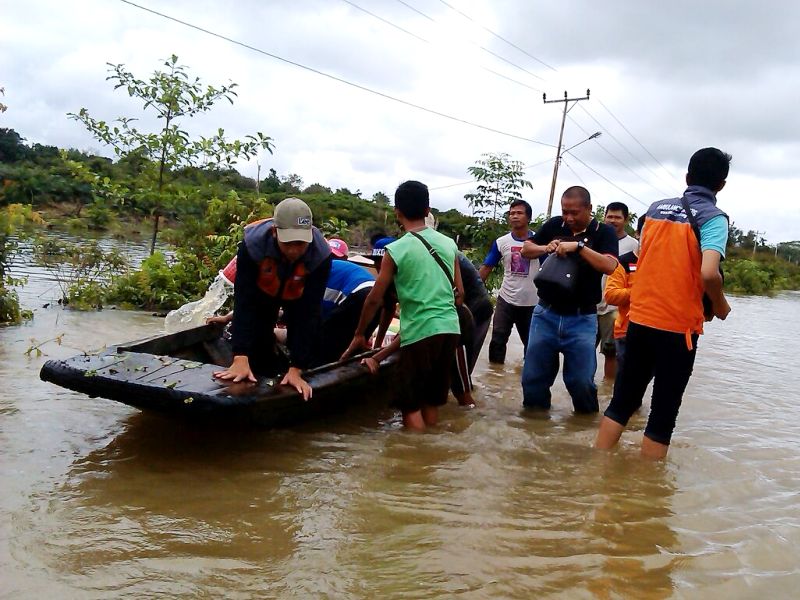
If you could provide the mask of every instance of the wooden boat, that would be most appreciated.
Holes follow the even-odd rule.
[[[305,371],[303,376],[313,388],[313,397],[306,402],[292,387],[279,385],[280,378],[259,377],[258,383],[232,383],[216,380],[211,373],[231,364],[232,354],[221,325],[210,324],[171,334],[157,336],[112,347],[98,355],[80,355],[64,360],[49,360],[43,366],[40,373],[41,379],[78,392],[118,401],[143,410],[159,412],[186,419],[236,422],[267,427],[284,426],[342,411],[350,406],[376,401],[388,403],[386,393],[399,383],[396,354],[383,362],[378,373],[372,376],[360,362],[360,356]]]

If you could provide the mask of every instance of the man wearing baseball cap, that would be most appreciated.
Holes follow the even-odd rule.
[[[279,367],[276,361],[274,329],[280,307],[284,310],[289,356],[289,367],[280,384],[293,386],[306,400],[312,396],[311,388],[301,375],[302,371],[311,366],[315,341],[320,321],[320,310],[331,265],[331,251],[323,235],[313,224],[312,212],[306,203],[297,198],[287,198],[276,206],[273,218],[247,225],[237,255],[237,268],[234,286],[234,308],[232,330],[233,363],[226,369],[213,373],[217,378],[234,382],[256,380],[254,373],[273,375]]]

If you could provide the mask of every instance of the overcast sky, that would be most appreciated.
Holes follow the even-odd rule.
[[[576,183],[588,187],[596,204],[624,201],[638,214],[653,201],[682,193],[687,160],[696,149],[714,145],[733,155],[732,170],[718,203],[741,229],[763,231],[770,243],[800,239],[800,207],[798,203],[800,132],[796,106],[800,96],[800,4],[783,0],[562,1],[508,0],[313,0],[164,1],[142,0],[138,4],[252,47],[244,47],[117,0],[25,0],[0,0],[0,87],[6,88],[0,126],[16,129],[27,141],[111,154],[65,114],[85,107],[95,118],[143,117],[140,105],[105,81],[109,63],[122,63],[143,79],[173,53],[206,84],[239,83],[237,100],[183,125],[193,133],[209,135],[222,126],[232,138],[259,131],[274,138],[276,153],[261,155],[262,178],[268,169],[301,175],[304,182],[360,190],[367,199],[378,190],[391,195],[397,184],[412,177],[430,185],[435,208],[468,210],[463,195],[471,190],[467,169],[484,152],[505,152],[531,166],[526,172],[534,187],[525,194],[538,214],[546,209],[563,105],[542,103],[542,91],[551,99],[592,93],[568,113],[563,146],[575,145],[599,130],[603,135],[564,154],[556,192]],[[380,96],[264,55],[269,53],[385,95]],[[511,135],[493,132],[404,105],[387,96]],[[239,164],[241,173],[255,178],[256,164]]]

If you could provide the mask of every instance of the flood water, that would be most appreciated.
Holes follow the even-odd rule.
[[[557,383],[550,417],[533,418],[520,413],[520,345],[514,341],[506,367],[488,367],[484,355],[476,370],[478,410],[464,411],[451,404],[443,410],[441,427],[426,434],[404,433],[394,412],[380,408],[288,430],[240,432],[187,427],[102,399],[93,399],[38,381],[42,361],[156,333],[163,321],[148,314],[108,310],[85,313],[40,306],[37,289],[23,297],[37,312],[32,323],[0,330],[0,595],[11,598],[210,597],[247,598],[786,598],[798,596],[800,552],[800,408],[799,403],[800,293],[784,293],[775,298],[733,298],[730,319],[707,326],[667,462],[653,463],[638,459],[638,444],[648,410],[635,417],[618,450],[604,454],[591,449],[599,417],[574,417],[563,384]],[[25,349],[63,333],[62,344],[44,343],[44,357],[25,356]],[[602,406],[608,403],[610,386],[601,386]]]

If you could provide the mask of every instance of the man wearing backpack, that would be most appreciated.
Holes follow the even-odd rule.
[[[728,217],[716,205],[716,194],[725,187],[731,156],[715,148],[703,148],[690,158],[686,178],[687,188],[682,198],[655,202],[648,210],[642,235],[635,286],[631,289],[630,322],[626,337],[626,360],[616,383],[612,400],[606,411],[596,438],[595,447],[608,450],[617,443],[631,415],[641,401],[651,377],[654,381],[650,413],[641,446],[641,455],[658,460],[666,456],[682,398],[692,372],[699,334],[703,331],[703,322],[714,317],[724,320],[731,310],[723,292],[719,264],[725,253],[728,231]],[[704,292],[710,300],[710,314],[704,314],[703,300]]]

